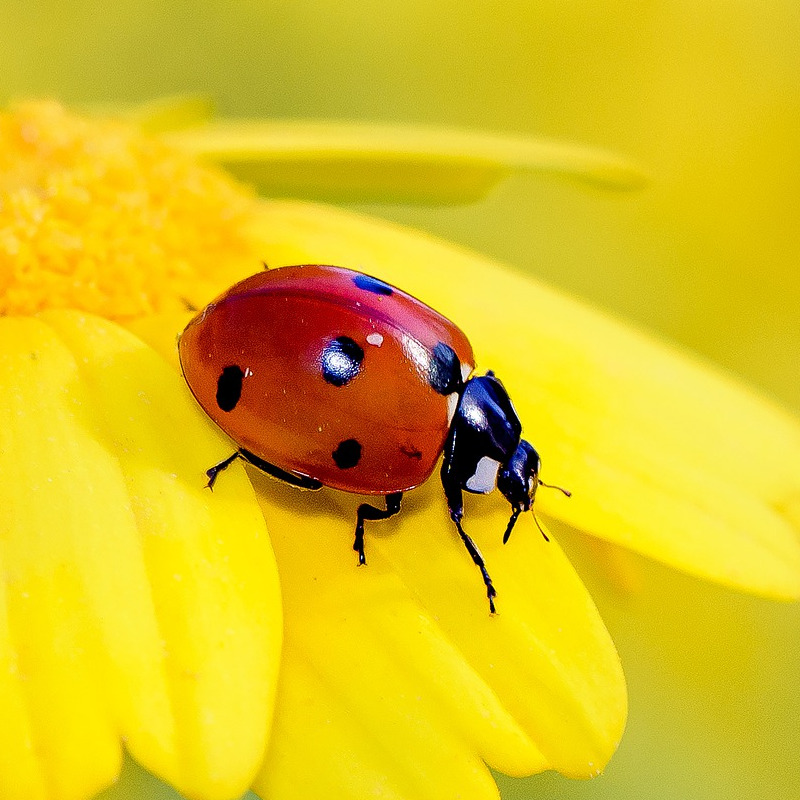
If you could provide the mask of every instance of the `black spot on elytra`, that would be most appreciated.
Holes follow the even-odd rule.
[[[218,379],[217,384],[216,400],[220,409],[226,412],[232,411],[238,403],[241,397],[242,385],[244,374],[241,368],[235,364],[224,368]]]
[[[348,469],[354,467],[359,463],[362,452],[362,446],[357,440],[353,439],[342,440],[332,454],[333,458],[337,466],[341,469]]]
[[[364,356],[364,351],[352,338],[341,336],[327,343],[321,355],[321,368],[323,377],[326,382],[338,387],[344,386],[359,374]]]
[[[379,295],[390,296],[393,294],[393,288],[384,282],[380,280],[367,275],[359,274],[353,278],[353,282],[359,289]]]
[[[454,350],[444,342],[440,342],[434,347],[430,363],[428,380],[433,389],[442,395],[446,395],[459,390],[462,384],[461,367],[460,362]]]

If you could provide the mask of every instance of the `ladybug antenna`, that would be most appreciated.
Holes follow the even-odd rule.
[[[539,522],[534,510],[532,507],[531,512],[536,525],[546,542],[549,542],[550,540]]]
[[[539,479],[538,480],[538,484],[547,488],[555,489],[563,493],[567,497],[571,497],[572,493],[571,491],[559,486],[546,483]]]
[[[538,484],[547,488],[555,489],[563,493],[567,497],[571,497],[572,495],[571,491],[559,486],[546,483],[537,478]],[[533,507],[531,507],[531,513],[538,529],[546,541],[549,542],[550,540],[539,522]]]

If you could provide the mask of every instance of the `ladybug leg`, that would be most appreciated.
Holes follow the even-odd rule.
[[[213,490],[214,484],[220,472],[224,471],[229,466],[238,458],[241,456],[240,451],[237,450],[230,456],[221,462],[213,466],[206,471],[206,475],[208,479],[206,487]]]
[[[460,520],[451,514],[452,517],[462,541],[476,566],[480,569],[484,583],[486,587],[489,603],[490,613],[495,615],[496,611],[494,599],[497,595],[493,582],[486,568],[484,559],[480,551],[477,546],[468,534],[464,531]]]
[[[320,489],[323,485],[317,480],[306,476],[302,476],[291,473],[265,461],[249,451],[245,449],[240,449],[237,454],[251,464],[272,477],[294,486],[305,489],[316,490]]]
[[[494,599],[497,593],[487,569],[482,554],[472,539],[464,530],[461,523],[463,516],[463,497],[461,489],[453,482],[443,479],[446,497],[451,518],[455,524],[460,537],[474,563],[480,570],[486,589],[491,614],[496,614]]]
[[[213,489],[214,484],[219,474],[234,462],[237,458],[241,458],[272,477],[299,488],[316,490],[321,488],[322,484],[313,478],[293,474],[279,468],[261,459],[245,449],[239,449],[223,461],[205,471],[208,478],[207,488]]]
[[[358,553],[358,561],[359,565],[366,565],[364,546],[364,520],[381,520],[386,519],[397,514],[400,510],[403,493],[398,492],[386,495],[386,509],[383,510],[369,504],[362,504],[358,507],[357,514],[357,520],[353,550]]]

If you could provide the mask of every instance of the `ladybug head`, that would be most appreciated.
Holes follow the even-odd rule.
[[[522,439],[509,460],[499,468],[497,479],[497,487],[512,506],[512,514],[502,542],[506,543],[511,534],[519,514],[532,508],[539,483],[539,472],[541,468],[541,461],[537,452],[530,443]],[[542,531],[542,534],[547,541],[547,535]]]
[[[535,448],[527,440],[522,439],[510,459],[499,468],[497,479],[497,487],[512,506],[512,514],[503,538],[503,543],[507,542],[520,513],[532,510],[538,485],[557,489],[569,497],[571,493],[562,487],[545,484],[539,477],[542,462]],[[532,511],[537,526],[545,540],[549,539]]]

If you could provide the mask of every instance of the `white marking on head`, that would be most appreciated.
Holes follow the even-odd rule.
[[[367,343],[376,347],[380,347],[383,342],[384,338],[379,332],[373,332],[368,334],[366,338]]]
[[[466,382],[473,370],[473,366],[467,363],[461,363],[461,369],[462,381]]]
[[[474,475],[469,478],[466,483],[466,488],[473,492],[487,494],[494,490],[496,484],[498,471],[500,466],[500,462],[494,459],[484,456],[479,461]]]

